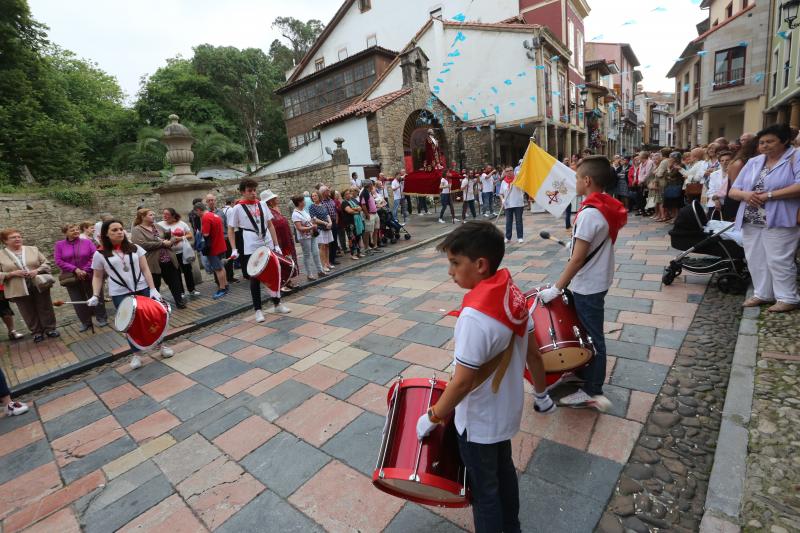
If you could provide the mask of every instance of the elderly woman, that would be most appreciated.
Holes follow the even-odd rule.
[[[72,301],[86,301],[93,295],[92,282],[93,273],[91,265],[94,254],[97,249],[93,241],[85,238],[80,238],[80,226],[73,224],[67,224],[61,228],[65,238],[55,244],[54,255],[55,262],[61,271],[60,282],[66,289]],[[79,331],[84,332],[92,327],[92,315],[96,317],[98,326],[103,327],[108,326],[106,306],[102,303],[92,309],[85,305],[75,305],[74,310],[81,323]]]
[[[178,261],[173,248],[176,244],[175,239],[166,239],[165,231],[155,223],[155,214],[153,210],[146,208],[138,209],[131,236],[131,242],[139,246],[145,250],[147,263],[154,280],[156,289],[160,291],[162,278],[167,284],[177,307],[182,309],[187,307],[182,295],[182,285],[180,281],[180,273]]]
[[[742,230],[744,249],[754,287],[754,295],[743,303],[745,307],[753,307],[776,302],[767,311],[774,312],[786,312],[800,308],[800,298],[798,294],[795,255],[800,237],[797,214],[800,209],[800,163],[797,156],[797,149],[791,147],[791,133],[788,125],[773,125],[764,129],[757,134],[760,155],[749,159],[729,191],[729,197],[741,201],[736,218],[736,228]]]
[[[327,209],[322,203],[321,194],[314,190],[311,194],[312,203],[309,207],[308,212],[316,224],[319,234],[316,240],[319,247],[319,253],[320,259],[324,272],[328,273],[333,267],[330,263],[329,245],[334,241],[332,230],[333,223]]]
[[[278,196],[270,190],[266,190],[261,193],[261,198],[266,204],[272,215],[272,220],[279,246],[284,255],[292,258],[299,270],[299,263],[290,224],[286,217],[281,212],[278,202]],[[286,289],[290,290],[294,288],[291,279],[287,281]],[[295,273],[300,272],[297,269]]]
[[[181,215],[173,208],[165,208],[162,213],[162,221],[157,224],[165,231],[169,231],[171,237],[176,243],[174,249],[179,266],[185,282],[186,294],[193,296],[200,296],[200,292],[196,290],[192,265],[191,262],[187,263],[184,262],[183,245],[183,241],[187,241],[192,246],[194,246],[194,231],[186,222],[181,221]]]
[[[39,290],[33,282],[38,274],[49,274],[51,269],[45,257],[36,247],[23,245],[23,238],[17,229],[7,229],[0,232],[0,241],[6,246],[0,255],[0,284],[4,284],[4,295],[10,301],[16,303],[25,323],[33,335],[34,342],[42,342],[46,336],[55,338],[61,336],[56,330],[56,319],[49,288]]]
[[[665,183],[663,191],[663,204],[664,215],[662,221],[669,222],[677,216],[677,212],[684,204],[684,197],[683,188],[686,172],[683,166],[681,153],[676,151],[670,154],[668,167],[665,176]]]
[[[303,196],[298,195],[291,198],[294,208],[292,216],[292,221],[294,225],[297,239],[303,249],[304,263],[309,281],[317,280],[317,276],[322,277],[326,276],[320,260],[319,249],[317,244],[316,227],[318,220],[305,211],[305,201]]]

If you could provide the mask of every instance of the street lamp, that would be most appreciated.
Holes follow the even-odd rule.
[[[798,10],[800,7],[800,0],[787,0],[781,4],[780,9],[784,16],[784,20],[788,25],[790,29],[794,29],[800,27],[800,23],[796,24],[794,23],[798,16]]]

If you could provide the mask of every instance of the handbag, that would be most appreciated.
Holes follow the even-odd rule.
[[[77,285],[79,281],[76,275],[72,272],[61,272],[58,278],[59,284],[64,287],[68,287],[72,286]]]
[[[698,196],[702,194],[703,188],[703,184],[699,182],[693,182],[686,184],[685,190],[687,195],[692,196]]]
[[[191,243],[184,239],[181,243],[182,262],[185,264],[189,264],[195,261],[196,257],[195,251]]]
[[[320,232],[318,228],[315,226],[312,231],[312,238],[316,238],[320,236]]]
[[[675,199],[681,197],[681,185],[677,184],[670,184],[665,187],[663,195],[665,199]]]
[[[55,283],[55,279],[52,275],[48,274],[39,274],[33,278],[33,284],[40,293],[50,289]]]

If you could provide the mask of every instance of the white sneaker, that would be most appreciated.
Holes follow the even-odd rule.
[[[459,222],[459,219],[458,218],[454,218],[453,221],[455,223]]]
[[[261,310],[257,310],[255,313],[255,321],[258,323],[264,322],[265,320],[263,313]]]
[[[517,242],[521,244],[522,243],[524,242],[524,239],[520,238],[518,238]]]
[[[504,239],[504,243],[507,244],[511,243],[510,242],[510,240],[508,239]]]
[[[27,412],[29,408],[26,404],[18,401],[12,401],[6,405],[6,416],[16,416],[21,415]]]
[[[583,408],[592,407],[601,412],[607,412],[612,406],[611,402],[603,395],[590,396],[582,390],[579,390],[572,394],[560,399],[558,403],[561,406],[576,408]]]
[[[170,357],[174,356],[174,350],[166,345],[162,345],[160,349],[160,353],[162,358],[170,358]]]
[[[141,360],[139,356],[134,354],[131,359],[130,364],[131,369],[137,369],[141,367],[142,365]]]
[[[534,393],[534,408],[535,412],[542,414],[549,415],[553,414],[556,410],[556,405],[548,394],[545,392],[543,396],[538,396]]]
[[[442,219],[438,219],[438,222],[441,224],[445,224],[445,221]]]
[[[200,291],[196,290],[192,291],[189,294],[193,296],[201,296],[201,295]]]
[[[275,313],[282,314],[287,314],[291,312],[291,310],[283,304],[279,304],[273,308],[273,312]]]

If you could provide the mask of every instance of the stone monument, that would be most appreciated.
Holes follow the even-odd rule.
[[[167,183],[154,190],[160,194],[160,208],[172,207],[185,216],[192,208],[192,199],[205,196],[214,186],[211,182],[199,179],[191,170],[191,164],[194,158],[194,154],[191,148],[194,140],[188,128],[180,123],[177,115],[173,114],[169,116],[170,122],[164,129],[161,141],[167,148],[167,158],[174,168],[174,172]]]

